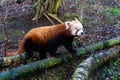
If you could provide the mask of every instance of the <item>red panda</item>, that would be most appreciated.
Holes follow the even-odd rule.
[[[74,49],[72,44],[74,37],[78,36],[79,38],[84,33],[82,24],[77,20],[79,19],[74,18],[76,19],[71,21],[67,21],[64,23],[60,24],[51,26],[47,26],[35,28],[31,29],[24,37],[17,51],[17,55],[18,54],[25,52],[28,57],[30,58],[32,56],[32,52],[35,51],[39,52],[40,59],[46,58],[46,53],[49,52],[52,57],[55,57],[59,55],[60,54],[56,53],[57,48],[61,45],[65,45],[64,46],[68,51],[72,53],[73,56],[77,55],[77,51]]]

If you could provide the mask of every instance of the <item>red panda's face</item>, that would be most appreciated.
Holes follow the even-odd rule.
[[[71,30],[70,31],[70,32],[72,36],[76,36],[79,37],[84,34],[84,30],[82,24],[77,20],[79,19],[77,19],[67,22],[65,22],[66,28]]]

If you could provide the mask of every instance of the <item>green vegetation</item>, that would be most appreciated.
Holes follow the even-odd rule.
[[[109,21],[109,22],[113,22],[111,21],[115,22],[115,26],[118,27],[120,27],[120,20],[119,22],[120,16],[120,8],[114,7],[108,7],[107,10],[104,11],[105,14],[108,15],[110,20]]]
[[[118,21],[115,26],[120,28],[120,21]]]
[[[4,34],[2,35],[0,35],[0,40],[5,40],[5,38],[6,38]]]
[[[119,34],[120,22],[120,10],[117,6],[117,1],[106,1],[106,0],[101,1],[91,0],[87,0],[85,4],[84,6],[83,4],[84,11],[83,20],[82,24],[85,29],[85,34],[87,34],[84,39],[75,39],[74,43],[73,43],[76,49],[77,48],[83,46],[79,54],[81,53],[86,54],[84,55],[80,56],[79,59],[74,60],[70,60],[70,61],[65,59],[65,56],[61,56],[64,58],[61,58],[65,61],[64,63],[60,65],[58,64],[48,69],[40,70],[37,67],[37,70],[32,73],[28,73],[27,75],[18,77],[17,80],[71,80],[72,74],[73,76],[74,71],[78,66],[78,64],[82,62],[84,60],[92,54],[90,53],[96,53],[96,51],[91,49],[93,48],[97,49],[95,45],[86,47],[84,47],[85,45],[90,44],[101,41],[104,41],[111,38],[118,37],[119,37],[120,33]],[[4,19],[4,16],[8,17],[10,18],[5,18],[7,23],[9,23],[9,21],[7,22],[7,19],[11,18],[10,22],[11,23],[6,25],[8,29],[8,31],[4,32],[5,31],[1,32],[0,39],[2,41],[6,41],[0,45],[2,46],[1,50],[5,50],[3,49],[4,44],[11,47],[11,45],[18,45],[19,41],[21,41],[21,38],[27,33],[21,30],[23,30],[27,31],[33,27],[33,25],[38,25],[40,22],[40,25],[48,25],[48,21],[46,19],[47,19],[52,23],[54,24],[54,19],[58,21],[59,22],[64,21],[71,20],[75,17],[76,17],[80,16],[80,12],[78,10],[79,5],[77,2],[80,0],[32,0],[35,2],[33,6],[36,10],[36,14],[34,18],[35,22],[31,21],[31,19],[33,16],[32,14],[31,17],[27,15],[26,11],[27,11],[26,7],[24,8],[21,7],[25,7],[21,4],[16,4],[17,8],[14,10],[18,11],[22,11],[21,10],[15,10],[17,9],[19,9],[19,5],[20,5],[20,9],[22,9],[23,11],[24,17],[23,15],[20,19],[20,23],[18,18],[16,19],[15,17],[15,21],[16,25],[12,20],[14,19],[10,16],[2,15]],[[105,64],[105,66],[101,66],[96,70],[94,71],[92,77],[91,75],[90,80],[120,80],[120,63],[119,59],[115,62],[111,60],[110,63]],[[17,70],[11,70],[13,68],[11,66],[18,67],[19,65],[14,65],[13,63],[18,61],[23,59],[24,61],[24,58],[17,57],[13,57],[17,59],[13,60],[12,56],[8,61],[7,59],[9,58],[4,58],[6,62],[4,63],[1,62],[1,66],[6,66],[10,65],[10,67],[6,70],[9,71],[10,69],[13,77],[14,77],[18,74],[14,72]],[[9,15],[9,11],[10,13],[15,9],[13,9],[12,10],[8,8],[8,12],[7,10],[1,10],[2,12],[0,13],[6,13],[7,11]],[[102,50],[103,49],[103,45],[105,46],[104,49],[105,48],[109,47],[106,45],[110,44],[111,46],[111,43],[107,43],[100,46]],[[47,18],[43,20],[43,21],[35,21],[39,18],[43,18],[43,16]],[[32,61],[27,59],[27,63],[31,63]],[[6,50],[10,51],[8,46],[7,48],[6,46]],[[84,53],[88,50],[89,54]],[[59,13],[59,7],[62,7]],[[4,7],[0,7],[0,9],[4,9]],[[20,64],[20,66],[24,66],[24,64]],[[44,2],[45,2],[44,6],[42,6]],[[5,70],[1,69],[1,72]],[[116,4],[111,3],[115,2]],[[59,17],[57,14],[60,14]],[[30,22],[28,21],[26,20],[30,20]],[[60,19],[59,21],[58,16]],[[42,1],[42,3],[39,2]],[[38,27],[36,26],[34,26],[34,27]],[[82,40],[82,42],[79,41]],[[98,61],[98,59],[95,60]],[[42,5],[37,5],[40,4]],[[9,4],[8,7],[10,6]],[[11,29],[14,28],[16,29]]]
[[[61,17],[62,20],[66,20],[71,19],[77,16],[75,13],[71,13],[65,12],[67,13],[64,13]]]
[[[8,32],[10,33],[8,34],[20,36],[22,35],[22,36],[26,33],[21,32],[23,31],[17,30],[12,30]]]
[[[120,71],[115,68],[120,65],[117,65],[120,63],[118,62],[113,62],[111,59],[109,67],[105,67],[102,74],[102,78],[103,80],[107,78],[111,80],[120,80]]]
[[[120,8],[118,8],[112,7],[111,9],[111,7],[107,9],[107,13],[111,16],[120,16]]]

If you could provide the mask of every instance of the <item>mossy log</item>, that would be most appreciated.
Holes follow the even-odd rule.
[[[25,61],[26,59],[26,55],[23,53],[21,53],[21,54],[8,57],[0,57],[0,67],[8,66],[16,63],[20,63]]]
[[[80,63],[78,67],[75,71],[73,77],[73,79],[71,80],[88,80],[89,76],[89,74],[91,74],[93,70],[97,68],[104,63],[112,59],[117,58],[118,55],[119,57],[120,53],[120,44],[119,46],[115,46],[112,48],[111,48],[105,52],[100,53],[98,54],[92,55],[81,63]]]
[[[78,52],[78,56],[80,56],[80,55],[88,53],[92,51],[101,50],[105,48],[108,48],[118,44],[120,44],[120,37],[116,37],[118,38],[115,38],[103,41],[90,45],[86,46],[82,48],[78,48],[77,50]]]
[[[55,58],[50,58],[39,61],[34,62],[26,64],[27,65],[23,65],[17,68],[13,68],[7,71],[0,73],[0,80],[15,80],[19,77],[32,73],[39,70],[48,68],[53,66],[57,64],[59,64],[64,61],[64,59],[58,58],[57,58],[53,57]],[[71,55],[67,55],[66,58],[68,60],[72,58]]]
[[[32,73],[36,71],[37,70],[39,70],[44,69],[49,67],[54,66],[57,64],[61,64],[60,63],[65,61],[68,60],[72,59],[72,56],[69,54],[65,54],[64,57],[66,59],[61,58],[63,57],[57,58],[50,58],[39,61],[38,61],[31,63],[26,64],[28,65],[23,65],[17,68],[13,68],[7,71],[3,72],[0,73],[0,80],[5,80],[16,79],[18,77]],[[94,44],[94,45],[87,46],[86,48],[81,48],[77,50],[79,51],[78,55],[83,54],[85,54],[85,49],[87,54],[89,52],[92,50],[97,50],[102,49],[106,47],[108,47],[112,46],[116,44],[120,44],[120,37],[116,38],[108,40],[107,40],[103,42],[96,43],[97,45]],[[6,62],[4,62],[1,58],[2,64],[1,62],[1,66],[4,65],[7,61],[8,60],[8,63],[9,61],[12,65],[13,61],[17,62],[18,60],[18,62],[22,60],[24,60],[25,57],[25,56],[23,53],[21,57],[19,55],[16,60],[13,59],[13,57],[14,57],[16,58],[15,56],[12,56],[11,59],[13,60],[9,60],[9,59],[10,58],[6,59]],[[110,51],[109,49],[110,53],[109,55],[111,56],[107,56],[105,55],[109,54],[107,53],[105,53],[104,58],[105,56],[107,57],[103,59],[105,59],[107,61],[109,59],[110,59],[115,56],[118,50],[116,49],[117,50],[113,49],[116,51],[112,52],[111,53],[111,49]],[[95,61],[97,61],[96,63],[100,63],[101,64],[103,63],[99,61],[103,61],[102,57],[101,57],[98,56],[101,56],[99,55],[94,57],[96,58],[94,59],[96,59]],[[97,56],[98,57],[100,58],[97,59]],[[97,67],[96,65],[95,69]],[[89,47],[91,46],[92,48]],[[97,47],[99,48],[94,48]],[[23,56],[24,58],[22,58]],[[93,70],[92,68],[91,70]],[[106,45],[107,44],[109,45]],[[104,44],[104,47],[103,46]]]
[[[77,55],[79,56],[90,52],[92,51],[99,50],[109,47],[110,47],[114,45],[120,44],[120,37],[116,37],[118,38],[115,38],[108,40],[103,41],[90,45],[80,48],[77,49],[78,53]],[[9,57],[0,57],[0,63],[1,67],[8,66],[14,63],[19,63],[25,60],[26,57],[24,53],[19,54],[21,55],[16,55]]]

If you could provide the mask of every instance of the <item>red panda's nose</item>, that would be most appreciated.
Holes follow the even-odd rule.
[[[83,33],[85,32],[81,32],[81,35],[85,34]]]

